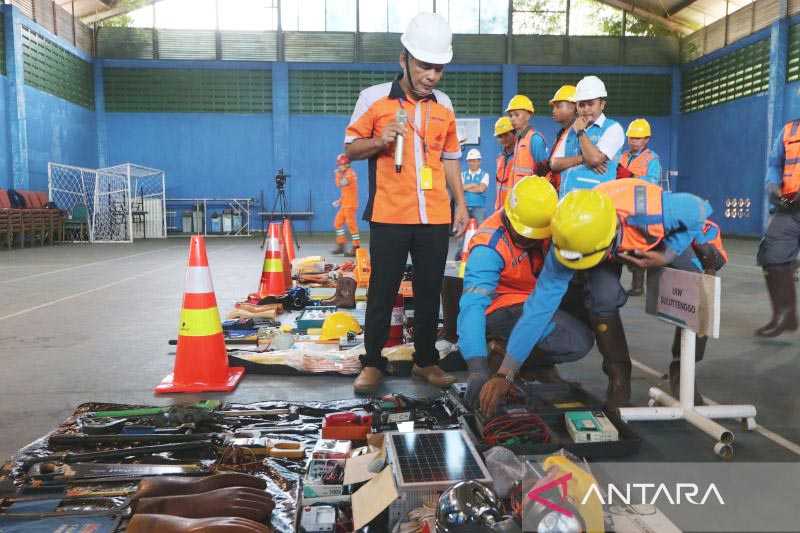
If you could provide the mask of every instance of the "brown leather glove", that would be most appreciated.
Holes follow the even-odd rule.
[[[266,522],[274,508],[274,503],[270,495],[261,490],[245,487],[229,487],[196,494],[142,498],[134,504],[134,514],[161,514],[193,518],[224,517],[236,517],[245,518],[259,522]]]
[[[137,514],[129,522],[126,529],[126,533],[267,533],[272,533],[272,528],[248,519],[230,517],[219,517],[196,519],[154,514]]]
[[[229,487],[246,487],[264,490],[267,484],[260,478],[250,475],[238,473],[226,473],[204,477],[167,476],[147,478],[141,481],[132,499],[136,500],[146,498],[192,494],[196,494]]]

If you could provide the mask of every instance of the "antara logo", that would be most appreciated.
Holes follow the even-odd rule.
[[[699,485],[692,483],[677,483],[672,491],[666,484],[642,483],[624,484],[624,491],[613,484],[609,484],[605,493],[599,489],[597,484],[592,484],[581,500],[580,504],[585,506],[593,494],[602,505],[622,504],[627,505],[656,505],[660,503],[668,503],[672,505],[680,505],[684,503],[695,505],[704,505],[712,496],[721,506],[726,504],[714,482],[703,490]],[[549,509],[560,513],[568,517],[572,517],[574,513],[558,504],[567,500],[568,483],[572,476],[570,472],[553,480],[533,488],[527,494],[528,499],[538,502]],[[555,502],[542,496],[557,486],[560,490],[560,502]]]
[[[580,503],[585,504],[593,494],[597,497],[603,505],[623,504],[628,505],[646,504],[651,505],[667,503],[671,505],[679,505],[686,503],[693,505],[705,505],[710,498],[714,497],[721,506],[726,504],[715,484],[711,483],[704,491],[700,486],[694,483],[676,483],[673,491],[664,483],[659,484],[649,483],[624,484],[624,491],[613,484],[609,484],[605,496],[596,484],[592,484]],[[702,498],[697,499],[702,493]],[[638,492],[640,498],[636,498]]]

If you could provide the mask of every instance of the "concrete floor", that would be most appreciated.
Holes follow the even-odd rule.
[[[166,341],[176,336],[187,249],[185,238],[120,245],[66,245],[0,252],[0,410],[0,456],[5,456],[56,426],[79,403],[89,401],[164,404],[174,399],[154,396],[151,389],[173,368],[173,354]],[[757,422],[793,441],[800,442],[800,401],[795,391],[800,372],[798,361],[800,335],[794,334],[770,341],[754,339],[751,332],[767,320],[769,306],[762,276],[754,264],[756,241],[726,240],[732,259],[723,272],[723,309],[721,339],[710,343],[705,361],[698,368],[698,386],[705,395],[720,403],[754,403],[758,409]],[[262,253],[254,239],[208,239],[208,254],[220,309],[225,314],[237,299],[254,290],[260,274]],[[249,375],[228,399],[243,402],[271,399],[316,400],[352,397],[351,377],[276,377]],[[714,461],[711,439],[683,422],[635,423],[644,441],[635,461]],[[673,328],[643,313],[643,298],[632,298],[623,311],[632,357],[659,371],[666,370]],[[723,422],[736,433],[736,460],[791,461],[798,457],[756,433],[745,433],[736,421]],[[580,381],[593,393],[602,397],[606,380],[600,369],[600,355],[594,350],[583,361],[562,367],[562,375]],[[433,389],[409,379],[389,379],[385,389],[420,395],[435,393]],[[326,254],[332,238],[301,234],[303,255]],[[645,405],[648,387],[659,379],[634,369],[634,397],[638,404]]]

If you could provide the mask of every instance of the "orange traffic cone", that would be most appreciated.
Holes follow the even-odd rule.
[[[282,232],[281,237],[281,252],[284,281],[287,289],[292,288],[292,265],[289,259],[289,254],[287,244],[284,240],[284,235]]]
[[[464,277],[470,241],[477,231],[477,220],[471,217],[466,231],[458,269],[458,277],[462,278]]]
[[[283,242],[285,243],[287,252],[287,257],[290,264],[296,257],[295,248],[295,244],[291,222],[288,218],[284,218],[282,224],[282,230]]]
[[[261,279],[258,292],[254,295],[258,300],[269,296],[281,296],[286,292],[287,288],[286,278],[284,273],[283,248],[280,232],[280,223],[276,222],[270,224],[263,266]]]
[[[173,373],[168,375],[155,389],[155,393],[200,392],[212,391],[221,392],[229,392],[235,388],[246,370],[242,367],[229,367],[227,354],[220,317],[214,292],[207,258],[204,237],[200,235],[191,236],[188,266],[185,279],[185,290],[181,313],[175,365]]]

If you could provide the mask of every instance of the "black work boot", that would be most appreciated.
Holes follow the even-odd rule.
[[[458,277],[450,276],[445,276],[442,281],[441,296],[442,305],[443,325],[441,338],[449,342],[454,344],[458,342],[457,327],[457,321],[459,310],[459,303],[463,290],[463,279]]]
[[[778,266],[770,266],[765,268],[765,276],[773,310],[772,320],[766,325],[756,331],[756,336],[767,337],[776,337],[787,331],[796,331],[798,327],[796,304],[796,291],[794,277],[794,265],[780,265]]]
[[[630,406],[631,384],[631,371],[632,367],[623,325],[619,313],[607,317],[592,316],[591,321],[598,348],[603,357],[603,370],[609,378],[606,407],[611,408]]]
[[[645,270],[638,267],[631,267],[632,279],[631,288],[627,292],[628,296],[640,296],[644,293],[644,288]]]
[[[345,253],[345,249],[344,244],[340,243],[337,243],[336,248],[332,250],[331,251],[330,253],[334,255],[342,255]]]
[[[676,327],[672,347],[672,360],[669,367],[669,375],[670,393],[676,400],[680,400],[680,369],[681,347],[681,328]],[[695,344],[695,359],[696,363],[702,361],[707,344],[708,336],[697,336]],[[695,382],[694,405],[704,405],[704,402]]]

